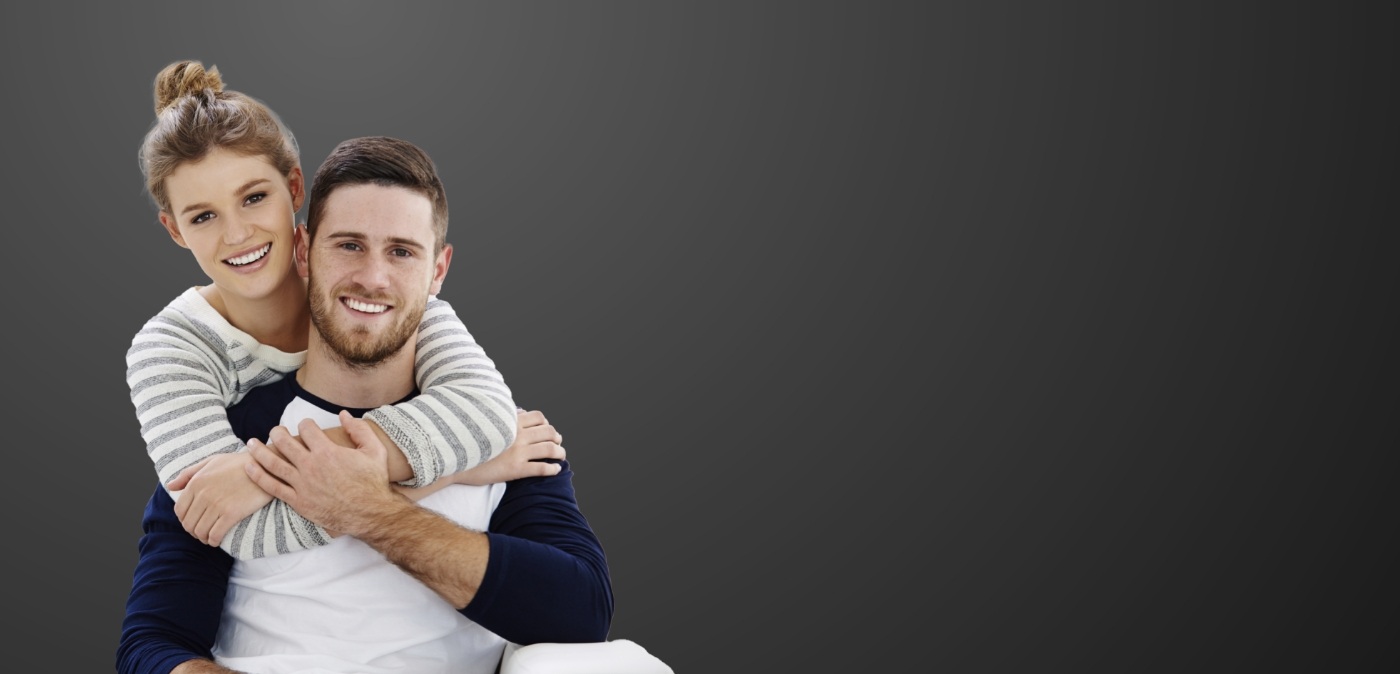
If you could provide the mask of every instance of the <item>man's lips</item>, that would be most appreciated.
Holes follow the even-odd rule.
[[[393,306],[385,304],[370,302],[349,297],[345,297],[341,299],[344,305],[357,312],[371,314],[380,314],[390,310]]]

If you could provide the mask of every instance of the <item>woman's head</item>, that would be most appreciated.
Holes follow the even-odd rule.
[[[217,69],[205,70],[199,62],[181,61],[162,69],[155,82],[157,120],[143,142],[140,157],[151,196],[160,209],[160,221],[176,243],[190,250],[225,300],[269,298],[299,281],[293,266],[295,212],[300,209],[305,193],[295,140],[277,116],[264,104],[243,94],[224,90]]]
[[[222,148],[240,155],[264,157],[282,176],[299,167],[299,149],[294,137],[272,110],[259,101],[237,91],[225,91],[217,68],[205,70],[200,62],[186,60],[169,64],[157,76],[154,82],[156,121],[145,137],[139,156],[141,167],[146,177],[148,190],[160,211],[169,212],[171,207],[165,181],[181,164],[200,160],[213,148]]]

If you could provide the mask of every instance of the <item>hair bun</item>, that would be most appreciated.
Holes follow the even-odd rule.
[[[173,63],[164,68],[155,78],[155,110],[157,115],[184,96],[198,94],[207,89],[217,94],[223,90],[223,84],[216,66],[206,71],[200,61],[185,60]]]

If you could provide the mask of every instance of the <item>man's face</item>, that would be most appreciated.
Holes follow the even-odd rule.
[[[315,240],[308,243],[305,229],[299,230],[297,263],[300,273],[309,279],[308,293],[313,324],[325,343],[349,364],[371,366],[399,352],[418,329],[429,295],[437,293],[451,260],[450,245],[435,257],[432,203],[426,196],[405,188],[366,184],[337,188],[327,197]]]

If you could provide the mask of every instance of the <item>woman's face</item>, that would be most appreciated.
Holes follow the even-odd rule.
[[[160,220],[177,244],[190,250],[203,270],[224,295],[249,300],[267,297],[296,272],[292,264],[294,249],[294,217],[304,198],[303,180],[300,168],[294,168],[290,175],[282,175],[262,156],[245,156],[217,147],[200,160],[183,164],[164,180],[171,210],[160,214]]]

